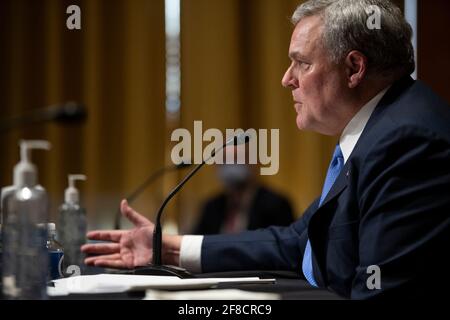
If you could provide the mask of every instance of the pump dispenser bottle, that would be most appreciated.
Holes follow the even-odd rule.
[[[75,174],[67,176],[69,185],[65,192],[65,200],[60,209],[60,219],[58,229],[59,240],[63,247],[65,253],[64,264],[65,270],[70,266],[78,266],[80,271],[84,272],[84,256],[79,248],[86,242],[86,233],[87,229],[86,218],[86,211],[80,204],[80,197],[79,192],[75,185],[75,181],[80,180],[86,180],[86,175]]]
[[[31,149],[38,149],[50,150],[50,143],[46,141],[21,141],[21,160],[14,170],[14,179],[13,184],[15,189],[13,195],[5,197],[3,236],[3,262],[2,267],[3,293],[5,298],[14,299],[43,299],[47,298],[46,287],[48,257],[46,249],[47,231],[42,225],[46,225],[48,218],[48,197],[44,188],[38,186],[38,174],[36,166],[31,161]]]

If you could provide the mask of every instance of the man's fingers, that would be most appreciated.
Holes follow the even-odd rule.
[[[118,252],[118,254],[104,255],[99,256],[89,257],[84,260],[84,263],[87,265],[91,265],[96,266],[99,260],[100,261],[111,261],[118,260],[122,261],[121,256]]]
[[[122,200],[121,205],[121,211],[123,216],[124,216],[136,226],[144,226],[149,224],[149,220],[148,220],[129,206],[127,201],[126,200]]]
[[[105,243],[103,244],[87,244],[82,246],[81,249],[82,252],[90,254],[107,254],[116,253],[120,251],[120,245],[117,243]]]
[[[89,258],[85,258],[84,263],[87,265],[94,265],[95,260],[99,259],[96,257],[87,257]]]
[[[106,255],[102,255],[100,258],[99,256],[99,260],[121,260],[121,254],[119,253],[115,253],[114,254]]]
[[[128,268],[125,263],[121,260],[107,260],[97,259],[94,264],[96,267],[113,268],[123,269]]]
[[[88,261],[90,263],[95,263],[95,261],[100,260],[121,260],[121,254],[119,253],[113,253],[115,254],[104,255],[92,257],[89,257],[84,260]]]
[[[96,231],[92,231],[87,233],[87,238],[91,240],[110,241],[119,242],[121,237],[125,232],[126,231],[118,230],[107,230],[103,231],[97,230]]]

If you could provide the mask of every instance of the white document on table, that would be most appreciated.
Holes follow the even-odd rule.
[[[48,287],[48,294],[51,296],[72,294],[107,293],[118,293],[135,290],[157,289],[162,290],[176,290],[199,289],[204,289],[217,287],[220,283],[241,284],[254,284],[275,283],[275,279],[261,279],[257,277],[216,278],[204,278],[182,279],[177,277],[167,276],[135,275],[109,274],[100,274],[96,275],[76,276],[62,279],[54,280],[54,287]]]

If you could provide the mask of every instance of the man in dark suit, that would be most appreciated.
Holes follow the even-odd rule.
[[[450,237],[450,107],[424,84],[409,77],[414,69],[414,57],[411,42],[411,29],[396,6],[387,0],[310,0],[298,7],[293,16],[295,26],[289,51],[292,62],[283,79],[283,85],[291,89],[297,113],[297,124],[300,129],[339,136],[321,195],[307,210],[302,218],[288,227],[275,227],[233,235],[220,235],[200,237],[164,236],[165,263],[184,266],[193,271],[209,272],[223,270],[272,269],[295,270],[312,285],[331,290],[345,297],[354,299],[428,297],[437,296],[441,288],[448,288],[450,278],[446,274]],[[123,214],[136,223],[136,229],[115,234],[105,231],[98,231],[88,234],[91,239],[111,239],[119,243],[104,245],[89,245],[83,248],[87,252],[94,252],[114,255],[87,258],[86,263],[102,266],[130,267],[148,262],[151,255],[150,235],[154,225],[122,202]],[[368,22],[374,5],[380,16],[381,28],[374,28]],[[136,243],[147,243],[146,248],[136,247]]]

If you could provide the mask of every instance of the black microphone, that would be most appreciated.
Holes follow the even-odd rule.
[[[127,196],[125,198],[130,205],[152,182],[153,182],[163,175],[168,172],[174,171],[192,166],[192,163],[183,162],[179,164],[167,166],[160,168],[154,172],[140,185],[132,192]],[[116,212],[115,219],[115,223],[114,225],[116,230],[121,229],[121,211],[120,206]]]
[[[147,274],[172,276],[176,276],[180,278],[193,278],[194,276],[184,269],[179,267],[162,265],[162,234],[161,219],[162,213],[167,204],[196,173],[212,158],[220,151],[226,147],[232,145],[239,145],[248,143],[251,137],[244,132],[228,140],[221,148],[214,150],[209,158],[202,161],[202,163],[198,165],[190,172],[186,176],[169,194],[163,202],[157,213],[155,223],[153,238],[153,263],[150,265],[142,268],[136,269],[135,274]]]
[[[84,105],[74,102],[68,102],[61,105],[53,105],[43,109],[38,109],[30,111],[21,115],[15,116],[0,120],[0,132],[8,131],[14,128],[32,124],[54,121],[64,123],[80,122],[86,119],[87,115],[87,111]]]

